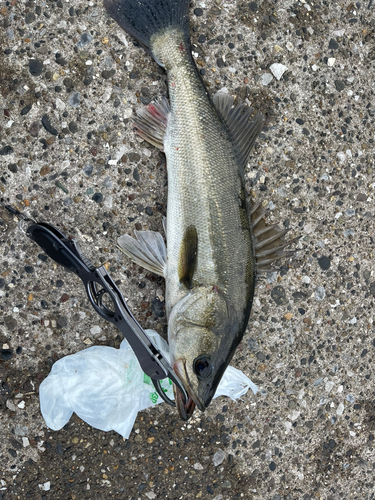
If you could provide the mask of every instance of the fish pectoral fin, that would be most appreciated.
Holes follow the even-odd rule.
[[[135,231],[136,239],[126,234],[118,238],[118,248],[128,256],[132,261],[150,271],[161,276],[166,276],[167,256],[166,247],[162,236],[160,233],[152,231]]]
[[[282,260],[292,256],[296,251],[283,252],[284,248],[292,243],[296,242],[300,237],[285,241],[285,236],[290,230],[280,228],[277,224],[267,225],[265,220],[265,216],[270,210],[264,209],[259,201],[250,209],[252,232],[253,233],[257,273],[273,271],[278,271],[277,267],[273,268],[271,264],[279,260]]]
[[[218,91],[213,97],[213,101],[216,108],[222,117],[229,129],[236,147],[237,148],[238,158],[242,168],[246,167],[251,149],[254,144],[256,139],[261,131],[264,123],[264,117],[261,113],[257,113],[252,121],[248,119],[253,115],[254,109],[243,104],[232,107],[233,103],[233,97],[225,93]]]
[[[195,226],[191,225],[192,226],[187,227],[183,236],[180,252],[180,257],[178,265],[178,274],[180,283],[187,287],[189,290],[192,286],[192,280],[195,270],[197,261],[198,239],[198,235],[197,230]]]
[[[138,117],[133,120],[135,132],[146,141],[163,151],[164,146],[163,143],[168,121],[168,117],[170,110],[170,106],[167,98],[163,96],[156,100],[145,107],[140,109],[137,113]]]

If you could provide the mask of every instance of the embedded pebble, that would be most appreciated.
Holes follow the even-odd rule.
[[[321,301],[325,298],[326,294],[325,289],[323,287],[319,286],[316,288],[315,295],[316,300]]]
[[[98,325],[93,326],[90,330],[90,332],[92,335],[96,335],[100,333],[101,331],[101,327]]]
[[[283,75],[288,69],[285,65],[278,63],[273,63],[269,68],[276,79],[279,80],[281,79]]]
[[[224,461],[225,455],[223,450],[220,449],[214,454],[213,459],[213,463],[215,467],[223,463],[222,462]]]
[[[29,71],[32,76],[39,76],[42,74],[43,68],[43,63],[40,61],[36,59],[30,59],[28,64],[29,66]]]
[[[262,82],[262,85],[266,86],[273,80],[273,76],[269,73],[264,73],[261,78]]]
[[[67,101],[69,105],[75,108],[78,108],[80,104],[81,100],[81,93],[79,92],[72,92],[69,96]]]

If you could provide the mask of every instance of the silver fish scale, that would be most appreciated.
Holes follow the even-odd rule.
[[[240,208],[240,196],[243,191],[243,180],[239,173],[240,169],[233,148],[228,130],[219,117],[210,99],[189,53],[190,48],[182,31],[177,28],[166,31],[152,40],[152,52],[168,71],[169,96],[171,108],[164,145],[168,170],[167,250],[166,302],[168,315],[174,305],[186,295],[187,291],[179,282],[178,273],[182,241],[186,228],[194,224],[198,234],[198,250],[197,265],[193,279],[195,284],[206,286],[218,286],[225,294],[228,302],[242,315],[252,291],[252,276],[254,267],[252,246],[249,226],[244,220],[244,210]]]

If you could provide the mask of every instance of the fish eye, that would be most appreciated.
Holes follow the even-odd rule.
[[[203,379],[208,378],[211,374],[213,370],[213,367],[211,362],[209,358],[203,355],[195,359],[193,363],[194,371],[198,377],[198,378]]]

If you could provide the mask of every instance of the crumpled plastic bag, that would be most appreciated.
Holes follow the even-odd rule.
[[[138,412],[163,401],[157,393],[150,378],[143,372],[133,351],[127,341],[123,340],[119,349],[102,346],[95,346],[63,358],[54,364],[50,373],[40,386],[39,392],[41,411],[47,426],[53,430],[59,430],[67,423],[74,412],[83,420],[93,427],[106,431],[114,430],[128,439]],[[234,400],[245,394],[250,387],[254,394],[259,390],[248,377],[234,367],[229,366],[226,370],[214,397],[222,395],[229,396]],[[169,360],[169,347],[163,338],[154,330],[145,330],[149,337]],[[174,399],[172,383],[168,378],[160,382],[170,399]]]

